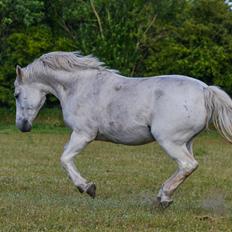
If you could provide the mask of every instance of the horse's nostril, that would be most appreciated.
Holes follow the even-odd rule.
[[[27,119],[23,119],[22,122],[23,125],[25,125],[29,124],[29,121]]]
[[[17,127],[23,132],[29,132],[31,130],[32,126],[30,122],[26,119],[22,119],[20,123],[20,121],[16,122]]]

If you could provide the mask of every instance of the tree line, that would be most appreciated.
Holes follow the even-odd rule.
[[[84,55],[93,54],[111,68],[119,70],[125,76],[149,76],[169,74],[180,74],[195,77],[209,84],[219,85],[232,95],[232,13],[229,5],[223,0],[129,0],[6,0],[0,0],[0,106],[14,107],[13,84],[15,77],[15,64],[26,65],[44,53],[57,50],[64,51],[80,51]],[[53,98],[49,99],[51,105],[57,101]]]

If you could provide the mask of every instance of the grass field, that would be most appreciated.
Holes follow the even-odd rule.
[[[195,155],[200,164],[199,168],[177,191],[174,196],[174,203],[167,209],[163,210],[154,206],[154,199],[161,185],[174,171],[176,167],[175,163],[167,157],[156,143],[143,146],[132,147],[100,142],[94,142],[88,146],[76,160],[77,165],[82,173],[87,179],[95,182],[97,186],[97,196],[94,200],[85,194],[80,194],[69,180],[60,165],[60,156],[70,133],[68,129],[64,128],[60,120],[60,116],[57,112],[55,117],[51,114],[42,114],[31,133],[24,134],[17,131],[12,123],[11,119],[7,114],[4,123],[0,123],[0,231],[78,231],[156,231],[160,232],[175,231],[213,232],[232,231],[232,146],[226,142],[214,131],[204,133],[196,139],[194,147]]]

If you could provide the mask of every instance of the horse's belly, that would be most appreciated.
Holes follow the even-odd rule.
[[[143,126],[144,127],[134,128],[123,128],[115,129],[111,128],[111,130],[107,129],[103,130],[99,130],[99,132],[97,135],[96,140],[106,141],[110,141],[115,143],[129,145],[140,145],[145,144],[151,142],[155,140],[151,133],[150,132],[150,128]]]

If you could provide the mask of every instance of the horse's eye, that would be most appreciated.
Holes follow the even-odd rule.
[[[16,99],[19,97],[19,93],[15,93],[14,96]]]

